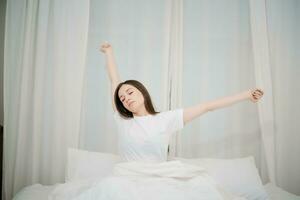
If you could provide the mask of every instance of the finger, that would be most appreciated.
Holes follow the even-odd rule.
[[[263,92],[261,91],[256,92],[260,95],[263,95]]]
[[[264,92],[260,89],[259,90],[259,91],[262,95]]]
[[[252,94],[255,96],[259,95],[259,93],[255,92]]]

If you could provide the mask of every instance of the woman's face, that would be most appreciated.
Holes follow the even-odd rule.
[[[119,90],[118,93],[119,98],[123,105],[126,109],[133,113],[136,113],[143,105],[144,107],[144,98],[142,94],[138,89],[131,85],[127,84],[123,84]]]

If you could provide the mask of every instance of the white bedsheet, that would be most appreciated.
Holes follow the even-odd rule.
[[[166,199],[196,199],[195,194],[198,199],[235,199],[228,194],[224,194],[220,188],[217,188],[213,180],[208,177],[203,169],[192,166],[183,165],[177,162],[160,165],[154,165],[128,164],[119,165],[115,170],[114,176],[108,177],[100,181],[81,181],[45,186],[38,184],[33,185],[23,188],[14,198],[14,200],[38,200],[61,199],[87,199],[109,199],[107,195],[112,195],[114,199],[125,199],[126,195],[132,199]],[[271,200],[300,200],[300,197],[287,192],[269,183],[264,186],[265,189]],[[189,197],[185,196],[185,198],[182,197],[183,194],[191,194]],[[137,194],[139,198],[133,197]]]
[[[39,184],[33,184],[35,185],[28,186],[22,189],[14,198],[14,200],[48,200],[48,195],[58,186],[56,185],[47,186]],[[269,183],[269,184],[264,185],[264,187],[270,197],[271,200],[300,200],[300,196],[297,196],[293,194],[287,192],[278,187],[275,186]]]
[[[276,186],[271,183],[267,183],[269,184],[264,185],[264,187],[269,196],[271,200],[300,200],[300,196],[295,195],[288,192]]]
[[[47,185],[35,184],[33,185],[32,185],[25,187],[21,190],[14,196],[13,200],[46,200],[48,199],[48,195],[58,186],[58,184],[52,185]]]
[[[204,169],[193,165],[185,164],[180,161],[170,161],[159,163],[131,162],[120,163],[115,166],[113,175],[99,181],[95,180],[89,181],[79,181],[62,184],[55,188],[50,194],[48,200],[109,200],[141,200],[139,199],[148,200],[197,200],[201,199],[212,200],[233,200],[243,199],[223,191],[207,173]]]
[[[58,186],[56,185],[49,185],[47,186],[39,184],[33,184],[35,185],[28,186],[22,189],[14,198],[14,200],[48,200],[48,195]],[[267,184],[263,186],[270,197],[271,200],[300,200],[300,196],[297,196],[293,194],[287,192],[278,187],[275,186],[270,183]]]

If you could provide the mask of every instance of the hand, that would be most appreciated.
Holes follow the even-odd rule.
[[[108,42],[104,42],[101,46],[100,51],[106,54],[108,54],[112,52],[112,47]]]
[[[262,99],[262,97],[264,93],[261,89],[256,89],[258,88],[251,90],[250,91],[250,100],[254,103],[256,103],[261,97]]]

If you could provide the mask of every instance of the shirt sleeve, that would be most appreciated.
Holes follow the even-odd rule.
[[[183,128],[184,127],[183,116],[183,109],[181,108],[179,109],[167,111],[162,113],[162,119],[165,124],[166,132],[170,132],[171,133],[179,130]]]

